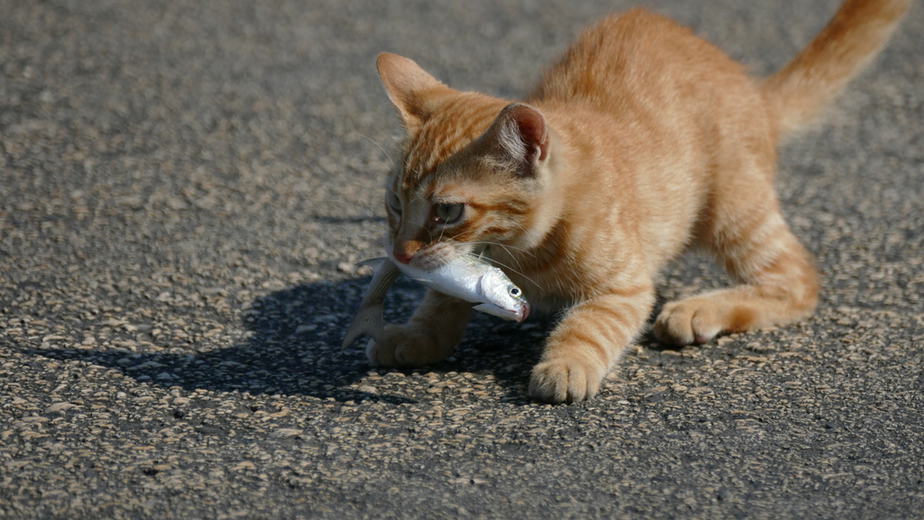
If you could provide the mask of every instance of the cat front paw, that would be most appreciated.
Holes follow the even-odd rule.
[[[532,370],[529,387],[529,396],[539,401],[551,403],[579,402],[594,397],[598,392],[605,374],[605,370],[577,357],[561,357],[540,362]]]
[[[379,341],[371,340],[366,349],[367,358],[371,364],[388,367],[417,367],[435,363],[444,359],[451,354],[451,349],[443,349],[431,335],[420,329],[410,326],[403,326],[387,325]]]

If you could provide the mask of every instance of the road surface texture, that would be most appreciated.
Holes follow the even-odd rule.
[[[383,181],[402,135],[372,66],[376,52],[387,50],[411,56],[449,84],[512,97],[523,94],[583,25],[630,2],[350,1],[0,1],[0,518],[318,518],[593,517],[920,518],[924,509],[924,257],[924,10],[917,4],[882,56],[830,109],[826,123],[782,149],[780,187],[785,212],[825,272],[825,296],[815,316],[794,326],[729,336],[699,347],[664,349],[647,337],[634,346],[594,401],[570,406],[539,405],[524,398],[528,376],[552,319],[531,320],[521,327],[480,315],[456,356],[427,370],[370,369],[360,348],[341,351],[338,343],[369,277],[354,262],[379,255],[384,228]],[[838,1],[658,0],[647,5],[687,24],[762,75],[780,67],[814,36],[836,9]],[[727,283],[706,259],[694,257],[673,265],[661,282],[660,301]],[[387,315],[393,322],[408,316],[423,290],[404,280],[389,295]]]

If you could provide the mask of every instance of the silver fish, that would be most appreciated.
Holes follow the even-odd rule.
[[[342,342],[342,348],[346,348],[359,337],[365,335],[378,340],[384,330],[383,303],[387,289],[394,281],[400,271],[410,278],[444,294],[477,304],[473,309],[505,319],[521,322],[527,318],[530,308],[521,290],[500,269],[468,256],[460,256],[455,259],[432,270],[427,271],[396,262],[389,258],[382,259],[365,294],[355,317]]]
[[[523,291],[512,282],[501,269],[480,261],[475,257],[460,255],[451,261],[429,271],[418,269],[407,264],[397,263],[397,267],[407,276],[441,293],[477,304],[473,308],[478,311],[493,315],[504,319],[522,322],[529,315],[529,305],[524,296]]]

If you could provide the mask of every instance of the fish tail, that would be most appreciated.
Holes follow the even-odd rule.
[[[355,317],[342,342],[341,347],[344,349],[351,345],[356,339],[362,336],[368,336],[377,339],[384,327],[383,314],[383,307],[379,305],[374,305],[360,309]]]

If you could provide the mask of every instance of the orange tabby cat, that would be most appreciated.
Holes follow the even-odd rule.
[[[643,328],[654,303],[653,277],[666,262],[693,244],[709,249],[739,285],[666,304],[653,326],[659,340],[677,345],[706,342],[722,331],[740,331],[790,322],[810,314],[817,302],[819,281],[810,256],[785,224],[774,190],[777,142],[809,121],[832,96],[878,52],[907,8],[910,0],[847,0],[823,32],[787,68],[764,80],[755,80],[720,50],[670,20],[640,9],[606,18],[585,31],[565,55],[546,72],[537,89],[522,103],[452,89],[438,81],[409,59],[385,52],[378,57],[378,69],[388,95],[403,118],[409,137],[401,166],[387,183],[388,236],[395,260],[428,269],[460,254],[483,253],[501,265],[536,309],[567,309],[532,372],[529,391],[534,398],[555,403],[591,398],[616,360]],[[369,359],[385,366],[417,366],[445,359],[461,339],[471,312],[469,304],[431,290],[406,326],[389,326],[381,340],[368,348]]]

